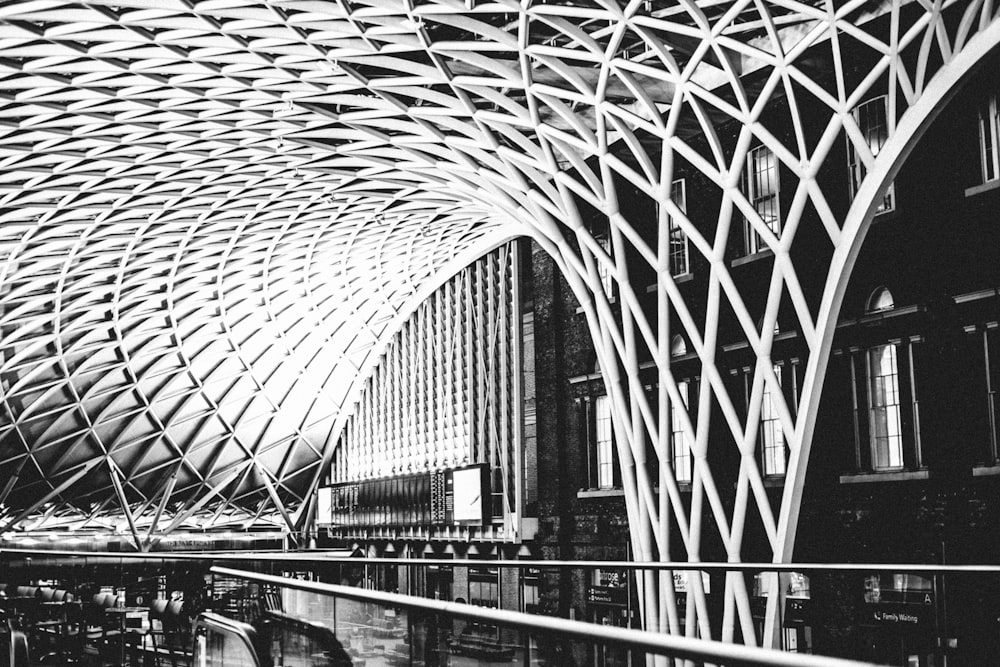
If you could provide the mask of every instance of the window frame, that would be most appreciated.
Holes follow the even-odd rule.
[[[668,266],[671,276],[675,278],[691,273],[689,243],[687,235],[676,221],[674,216],[668,215]],[[671,188],[671,199],[686,216],[686,178],[673,180]],[[675,247],[679,248],[675,252]]]
[[[611,413],[610,399],[606,394],[595,397],[594,402],[594,439],[596,472],[595,479],[597,489],[612,489],[617,488],[615,484],[614,459],[614,437]]]
[[[679,418],[679,408],[676,401],[670,401],[670,440],[671,464],[675,481],[679,484],[690,484],[693,480],[693,457],[690,438],[684,429]],[[683,399],[683,409],[687,412],[689,401],[689,384],[687,380],[677,381],[677,388]]]
[[[873,471],[880,472],[901,470],[905,468],[902,413],[902,399],[899,376],[898,349],[896,343],[889,343],[874,346],[866,349],[866,374],[868,386],[869,440],[871,448],[871,466]],[[875,374],[876,370],[873,366],[877,360],[879,366],[886,366],[886,353],[889,353],[888,366],[888,373]],[[880,381],[884,383],[887,378],[891,385],[888,389],[883,385],[880,392],[876,383]],[[876,399],[878,393],[884,397],[880,403]],[[896,430],[893,434],[891,426]]]
[[[780,164],[774,151],[763,143],[750,150],[747,154],[746,172],[743,181],[745,194],[750,204],[755,210],[763,223],[780,239],[783,226],[780,204]],[[744,254],[748,256],[769,249],[748,218],[744,217]],[[763,176],[768,173],[767,182],[774,184],[766,193],[762,193]],[[766,164],[762,169],[760,165],[765,163],[761,157],[766,157]]]
[[[765,381],[762,397],[760,421],[760,430],[762,465],[765,477],[777,478],[785,476],[787,469],[787,442],[778,412],[772,398],[772,392]],[[772,369],[777,379],[779,387],[783,388],[782,373],[782,365],[774,364]],[[772,469],[769,464],[776,460],[769,455],[780,451],[780,470]]]
[[[871,148],[873,156],[877,156],[887,140],[891,128],[888,110],[888,96],[883,94],[868,99],[860,103],[850,111],[859,129]],[[859,188],[867,173],[864,163],[859,157],[849,135],[846,139],[847,149],[849,201],[853,202]],[[895,210],[896,206],[894,183],[889,183],[882,200],[876,210],[876,214],[888,212]],[[869,111],[875,108],[878,104],[877,110],[881,112],[881,123],[870,124],[862,121],[862,112],[867,120],[870,116]],[[884,127],[884,132],[877,134],[877,147],[872,145],[873,131],[877,132]]]
[[[891,480],[927,478],[922,447],[918,373],[922,336],[892,337],[883,322],[897,306],[891,291],[882,285],[871,292],[865,304],[865,327],[870,330],[863,345],[848,345],[855,466],[855,473],[842,476],[841,482],[871,481],[882,475]]]
[[[976,333],[982,338],[976,343],[979,348],[980,362],[984,371],[982,388],[986,406],[985,424],[987,428],[986,449],[984,461],[986,466],[995,466],[1000,465],[1000,450],[997,445],[1000,441],[1000,433],[998,429],[1000,425],[1000,402],[997,389],[1000,377],[1000,353],[1000,333],[997,328],[989,327],[984,327]]]
[[[992,93],[985,102],[979,105],[977,123],[980,154],[980,162],[982,182],[984,184],[1000,179],[1000,94]]]
[[[614,271],[608,264],[595,258],[598,275],[603,291],[610,301],[615,298],[614,287]],[[595,237],[598,244],[614,262],[614,258],[610,234]]]

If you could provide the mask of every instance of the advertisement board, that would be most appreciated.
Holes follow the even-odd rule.
[[[482,525],[487,521],[486,510],[486,500],[490,498],[489,481],[486,465],[475,465],[449,471],[451,480],[448,484],[452,497],[450,523],[461,525]]]
[[[335,527],[454,525],[482,525],[490,519],[487,512],[490,495],[488,467],[483,463],[460,468],[331,485],[318,489],[317,508],[317,524]]]

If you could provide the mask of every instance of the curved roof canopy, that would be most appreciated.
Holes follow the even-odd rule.
[[[138,538],[207,519],[214,524],[295,523],[294,510],[316,481],[359,383],[406,314],[457,265],[520,233],[547,238],[568,196],[595,202],[602,187],[585,163],[608,137],[624,142],[632,156],[610,166],[627,178],[649,167],[641,132],[662,132],[669,103],[685,99],[693,112],[672,119],[669,131],[682,138],[709,127],[712,114],[741,112],[709,93],[774,60],[781,43],[829,16],[809,3],[706,0],[683,2],[482,2],[478,0],[128,0],[67,2],[34,0],[0,6],[0,530],[48,525],[130,526]],[[869,11],[880,2],[836,3],[838,13]]]

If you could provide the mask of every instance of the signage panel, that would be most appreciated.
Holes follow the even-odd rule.
[[[465,525],[483,525],[486,521],[486,499],[490,498],[489,483],[486,465],[476,465],[450,471],[450,481],[448,485],[452,501],[450,523]]]
[[[462,525],[481,525],[488,521],[487,504],[491,496],[488,469],[484,463],[456,469],[338,484],[318,489],[317,523],[337,527],[361,527],[374,525],[397,526],[419,526],[453,524]]]
[[[587,590],[587,599],[589,603],[613,606],[618,606],[623,607],[627,606],[627,587],[599,586],[589,586]]]
[[[891,626],[903,630],[911,629],[916,630],[928,627],[933,624],[933,607],[927,605],[898,603],[900,604],[886,604],[868,605],[869,620],[875,625],[884,626]]]
[[[333,513],[333,489],[330,487],[323,487],[318,489],[317,508],[317,523],[324,524],[332,523]]]
[[[807,625],[811,625],[811,600],[807,598],[798,598],[788,597],[785,601],[784,625],[787,627],[794,627]]]

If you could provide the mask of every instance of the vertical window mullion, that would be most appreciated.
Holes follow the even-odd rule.
[[[770,476],[777,476],[785,474],[786,461],[785,456],[785,440],[782,425],[775,405],[772,391],[765,381],[761,415],[762,433],[762,450],[764,454],[764,474]],[[782,383],[781,370],[780,365],[774,365],[772,369],[780,387]]]
[[[688,382],[677,382],[677,388],[682,401],[671,401],[670,408],[672,461],[675,479],[678,483],[688,483],[692,480],[691,469],[691,457],[690,440],[687,435],[680,418],[680,410],[687,410],[688,396]]]
[[[979,116],[979,130],[981,165],[983,183],[1000,178],[1000,105],[998,105],[998,96],[994,94],[980,107]]]
[[[751,150],[747,157],[745,185],[748,202],[752,205],[761,221],[776,236],[780,236],[781,224],[779,201],[780,183],[777,156],[767,147],[762,145]],[[753,226],[749,218],[744,217],[745,249],[747,255],[759,252],[763,245],[763,239]]]
[[[874,469],[899,468],[903,466],[901,438],[902,434],[901,423],[897,352],[894,343],[870,348],[868,356],[868,364],[870,383],[869,405]]]
[[[607,489],[614,487],[613,462],[613,441],[611,429],[610,403],[607,395],[603,395],[596,398],[595,403],[595,442],[597,450],[597,488]]]
[[[984,328],[982,332],[983,359],[985,374],[986,393],[988,414],[989,442],[989,448],[987,464],[995,464],[998,459],[998,445],[996,399],[996,392],[994,384],[989,335],[989,330]]]
[[[918,390],[914,365],[914,344],[911,342],[906,345],[908,368],[908,378],[910,387],[912,411],[912,426],[915,464],[918,469],[923,466],[922,453],[922,447],[920,429],[920,419]]]
[[[599,259],[595,258],[597,262],[597,268],[601,284],[605,295],[610,299],[614,299],[614,280],[613,271],[610,265],[604,262]],[[610,235],[596,238],[598,244],[610,258],[612,263],[614,263],[614,255],[612,247]]]
[[[757,148],[749,153],[747,160],[747,167],[746,184],[749,203],[756,209],[757,198],[756,179],[756,163],[755,156]],[[749,218],[744,218],[745,236],[745,248],[747,256],[758,251],[758,239],[757,234]]]

